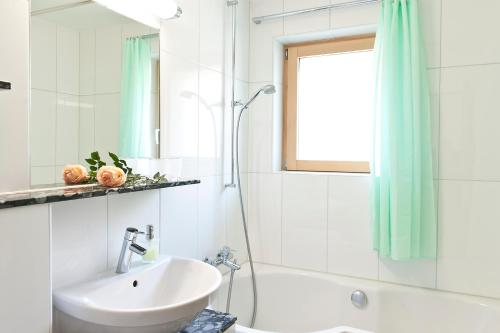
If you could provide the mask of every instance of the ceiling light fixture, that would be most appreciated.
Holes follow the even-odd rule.
[[[174,0],[93,0],[97,3],[105,7],[122,15],[154,28],[159,29],[162,20],[171,19],[169,18],[179,17],[182,11]]]

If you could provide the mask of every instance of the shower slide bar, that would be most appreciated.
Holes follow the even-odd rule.
[[[321,11],[325,10],[338,9],[353,7],[375,3],[381,2],[379,0],[353,0],[353,1],[334,4],[317,7],[299,10],[286,12],[282,13],[255,17],[252,19],[255,24],[260,24],[265,21],[271,20],[303,14]]]

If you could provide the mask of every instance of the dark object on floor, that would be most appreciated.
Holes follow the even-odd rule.
[[[179,333],[220,333],[224,332],[229,328],[236,322],[237,318],[231,314],[214,311],[214,310],[205,309],[200,312],[192,322],[181,330],[180,329]]]

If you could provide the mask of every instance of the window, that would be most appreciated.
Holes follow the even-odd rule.
[[[373,54],[374,36],[359,37],[288,46],[286,47],[285,76],[283,151],[284,170],[348,172],[369,172],[369,162],[371,155],[372,114],[374,90],[374,63]]]

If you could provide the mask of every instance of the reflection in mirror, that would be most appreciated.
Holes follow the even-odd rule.
[[[30,127],[31,185],[61,183],[61,169],[68,164],[83,164],[92,151],[98,150],[107,157],[107,152],[114,152],[125,158],[157,158],[159,154],[159,39],[157,30],[120,15],[93,2],[72,8],[62,9],[54,6],[55,0],[32,0],[33,12],[31,19],[31,100]]]

